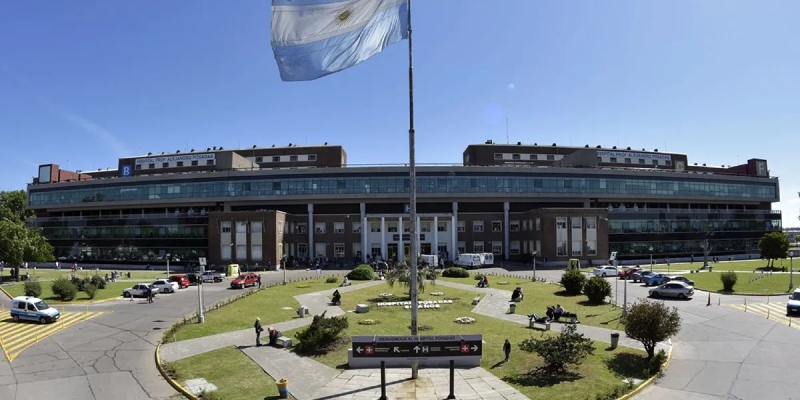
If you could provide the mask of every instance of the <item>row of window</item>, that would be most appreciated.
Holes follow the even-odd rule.
[[[610,242],[610,251],[616,251],[620,257],[641,258],[645,258],[651,256],[658,258],[662,256],[673,254],[692,255],[696,258],[702,258],[706,247],[706,241],[702,240],[678,240],[674,241]],[[715,253],[758,252],[758,238],[753,238],[749,239],[710,239],[707,243],[707,247],[710,253]]]
[[[76,260],[87,262],[98,260],[124,262],[154,262],[167,260],[165,255],[169,254],[171,261],[176,263],[195,262],[200,257],[208,257],[206,249],[202,247],[180,247],[171,242],[169,247],[159,246],[127,246],[123,245],[113,246],[54,246],[54,256],[60,260]]]
[[[163,225],[165,226],[121,227],[93,227],[71,228],[43,228],[43,235],[49,239],[135,239],[139,238],[144,239],[156,238],[167,239],[195,239],[208,237],[208,230],[207,225],[193,226]]]
[[[281,162],[287,162],[310,161],[317,161],[317,154],[309,154],[307,155],[295,155],[273,156],[264,157],[262,156],[258,156],[254,159],[256,163]]]
[[[29,195],[29,203],[33,205],[66,204],[101,201],[134,201],[220,197],[277,196],[287,195],[406,194],[409,190],[409,179],[404,177],[349,177],[311,178],[306,177],[293,179],[258,179],[212,182],[202,181],[156,184],[119,184],[106,187],[83,189],[33,190]],[[505,176],[447,176],[441,177],[423,176],[418,178],[418,190],[420,194],[435,193],[532,193],[607,195],[650,195],[688,197],[692,196],[719,197],[774,200],[776,196],[776,185],[772,183],[731,183],[706,180],[651,179],[586,177],[582,178],[522,176],[511,177]]]
[[[205,165],[210,166],[215,165],[215,161],[216,160],[212,159],[205,160]],[[164,162],[160,164],[160,168],[171,168],[170,162]],[[175,161],[175,167],[184,167],[184,161]],[[156,163],[147,163],[147,169],[156,169]],[[199,166],[199,160],[192,160],[189,165],[194,166]],[[135,169],[139,170],[143,169],[143,164],[136,164]]]
[[[695,233],[711,231],[720,232],[751,231],[762,231],[781,230],[782,220],[676,220],[611,220],[609,223],[609,233],[613,234],[636,233]]]
[[[564,155],[548,154],[506,153],[494,153],[494,159],[497,160],[530,161],[556,161],[562,159]],[[660,165],[671,166],[672,164],[671,160],[650,159],[650,165]],[[608,160],[598,156],[597,159],[598,163],[602,163],[606,162],[611,163],[620,163],[618,157],[608,157]],[[638,165],[646,165],[648,161],[644,158],[636,158]],[[625,164],[634,164],[633,158],[625,157],[622,162]],[[663,160],[663,164],[659,162]]]

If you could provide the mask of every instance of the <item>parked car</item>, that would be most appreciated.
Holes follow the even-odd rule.
[[[131,288],[123,289],[123,297],[127,298],[136,297],[147,297],[147,292],[149,285],[145,283],[140,283],[135,285]],[[158,288],[151,288],[154,297],[158,291]]]
[[[647,286],[654,286],[661,285],[668,282],[669,278],[666,275],[662,274],[653,273],[642,277],[642,282]]]
[[[646,276],[654,274],[653,272],[646,270],[642,270],[632,273],[631,275],[631,280],[634,282],[640,282]]]
[[[158,279],[150,285],[152,289],[153,288],[157,288],[160,293],[173,293],[177,291],[180,287],[180,285],[167,279]]]
[[[795,313],[800,313],[800,288],[798,288],[789,296],[789,300],[787,304],[787,315],[791,315]]]
[[[665,297],[674,297],[680,299],[688,299],[692,297],[694,293],[694,288],[682,282],[672,281],[649,290],[649,295],[654,298]]]
[[[681,282],[685,283],[690,286],[695,286],[695,282],[692,280],[684,276],[671,276],[669,277],[668,278],[670,282],[674,281]]]
[[[214,271],[207,271],[203,273],[202,277],[202,281],[205,282],[221,282],[224,280],[224,276],[222,273]]]
[[[242,289],[248,286],[256,286],[259,276],[255,273],[245,273],[240,275],[236,278],[231,281],[231,288],[237,289]]]
[[[604,277],[611,276],[617,276],[618,274],[618,270],[616,267],[612,266],[601,266],[594,268],[593,273],[596,276],[600,276]]]
[[[619,271],[619,278],[624,280],[632,278],[632,275],[637,272],[641,271],[641,268],[637,267],[630,267]]]
[[[189,279],[186,275],[174,275],[169,277],[169,281],[172,282],[177,283],[180,289],[186,288],[190,286],[191,283]]]
[[[25,296],[17,296],[12,299],[10,314],[14,322],[19,322],[25,320],[36,321],[42,324],[50,322],[54,322],[59,319],[60,315],[58,310],[49,306],[42,300],[38,298]]]
[[[190,285],[197,285],[202,283],[202,275],[198,273],[188,273],[190,274],[186,274],[186,278],[187,278]]]

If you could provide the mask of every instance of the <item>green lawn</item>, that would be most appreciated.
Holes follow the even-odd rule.
[[[782,273],[769,274],[768,272],[761,273],[759,272],[753,273],[737,273],[737,282],[732,293],[722,291],[723,287],[720,278],[720,274],[715,267],[714,272],[704,272],[697,274],[689,274],[684,276],[695,281],[695,288],[707,291],[729,294],[745,295],[746,294],[757,294],[761,295],[772,294],[784,294],[789,293],[790,274]],[[800,274],[794,280],[795,287],[800,285]],[[761,279],[754,280],[757,276]]]
[[[326,283],[324,278],[317,280],[308,280],[265,288],[257,293],[205,314],[205,322],[201,324],[188,324],[179,328],[174,336],[166,339],[172,341],[184,340],[244,329],[251,328],[255,318],[260,317],[262,323],[265,327],[270,324],[287,321],[297,316],[296,311],[300,305],[293,296],[301,294],[328,290],[332,293],[341,283]],[[359,284],[358,280],[352,283]]]
[[[132,286],[136,282],[121,282],[117,282],[107,283],[106,288],[97,291],[93,300],[96,301],[119,297],[121,298],[123,290]],[[50,303],[56,304],[61,302],[60,298],[54,295],[51,289],[51,281],[40,281],[42,291],[41,298]],[[3,286],[3,289],[9,293],[12,297],[24,295],[24,283],[16,283]],[[75,299],[71,302],[67,302],[66,304],[90,300],[84,292],[78,292]],[[79,274],[79,278],[84,276]]]
[[[566,295],[560,285],[548,283],[534,282],[524,279],[510,277],[488,276],[491,288],[511,291],[518,286],[522,287],[524,295],[524,301],[517,303],[516,314],[530,315],[534,313],[544,316],[548,305],[555,305],[560,304],[569,312],[577,313],[581,324],[619,330],[625,329],[620,321],[621,309],[610,304],[596,305],[589,304],[585,295],[572,296]],[[442,280],[475,286],[477,282],[472,275],[468,278],[438,278]],[[447,293],[445,286],[441,286],[435,290],[441,290]]]
[[[724,260],[717,263],[712,263],[709,257],[709,264],[712,265],[715,271],[754,271],[760,268],[767,266],[767,260],[757,260],[728,261],[723,256],[719,259]],[[703,264],[702,257],[696,257],[694,263],[685,263],[671,264],[670,268],[672,271],[679,270],[696,270],[701,268]],[[790,263],[789,259],[784,260],[780,259],[774,261],[774,266],[778,268],[784,265],[788,270]],[[653,269],[662,272],[666,272],[667,268],[666,264],[656,264]],[[643,264],[642,268],[649,268],[648,264]],[[800,264],[799,266],[794,268],[800,268]]]
[[[36,278],[40,280],[53,280],[59,276],[64,276],[69,278],[71,275],[69,268],[62,268],[61,270],[45,269],[36,269],[30,268],[28,269],[20,269],[20,277],[28,273],[32,278]],[[151,283],[153,280],[167,277],[166,271],[120,271],[122,275],[121,279],[139,282],[140,281]],[[111,275],[111,270],[100,270],[95,272],[94,270],[79,270],[77,273],[79,277],[89,277],[96,274],[104,278],[106,274]],[[127,272],[131,272],[131,278],[127,279]],[[174,272],[169,275],[176,274]]]
[[[275,381],[247,356],[235,347],[227,347],[176,361],[168,364],[168,369],[177,375],[177,381],[182,384],[188,379],[203,378],[217,386],[218,390],[207,394],[207,398],[223,400],[260,400],[278,398],[278,393]]]
[[[419,326],[429,325],[430,329],[420,331],[422,335],[482,334],[485,345],[483,350],[482,367],[510,384],[530,398],[555,399],[576,399],[595,398],[595,394],[605,394],[622,384],[625,377],[640,378],[645,365],[645,352],[638,350],[618,348],[612,351],[606,350],[607,345],[603,343],[596,344],[595,354],[587,359],[576,371],[579,375],[576,379],[562,380],[546,380],[531,377],[526,373],[541,363],[537,355],[521,351],[517,346],[521,341],[532,336],[550,335],[557,334],[558,324],[553,325],[557,331],[543,332],[530,330],[524,325],[472,313],[471,301],[477,294],[441,286],[430,286],[420,296],[420,300],[437,300],[445,298],[459,298],[452,304],[442,305],[440,309],[419,309]],[[349,323],[348,336],[359,335],[407,335],[411,311],[399,306],[378,308],[375,304],[380,293],[387,293],[403,296],[407,290],[398,286],[379,285],[352,292],[343,297],[342,309],[351,310],[359,303],[372,304],[370,312],[365,315],[346,313]],[[348,345],[314,359],[328,366],[341,368],[347,361]],[[508,338],[513,345],[510,363],[503,363],[502,344]],[[477,323],[469,325],[455,323],[453,319],[466,316],[475,318]],[[357,322],[368,319],[380,321],[378,325],[362,325]],[[560,297],[552,296],[543,304],[560,302]],[[444,292],[444,296],[432,296],[431,292]],[[294,336],[296,331],[282,332],[287,336]]]

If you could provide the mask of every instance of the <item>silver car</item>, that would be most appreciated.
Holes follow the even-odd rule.
[[[694,293],[694,288],[685,283],[677,281],[672,281],[653,288],[649,290],[649,295],[654,298],[665,297],[672,297],[680,299],[688,299],[692,297]]]
[[[685,283],[690,286],[695,286],[695,285],[694,281],[684,276],[671,276],[667,278],[670,280],[668,281],[675,282],[681,282]]]

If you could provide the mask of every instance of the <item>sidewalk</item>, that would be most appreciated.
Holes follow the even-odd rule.
[[[482,294],[480,303],[473,310],[475,313],[521,324],[527,326],[529,325],[529,318],[525,315],[507,313],[510,301],[512,291],[492,288],[483,288],[479,289],[471,285],[449,282],[440,280],[435,284]],[[585,335],[586,337],[599,342],[610,343],[610,334],[615,332],[620,334],[619,346],[622,346],[637,349],[642,349],[641,342],[629,338],[622,332],[605,328],[576,324],[577,332]],[[656,347],[659,349],[669,350],[669,345],[665,343],[661,343]],[[555,323],[551,326],[556,328],[562,324]]]

